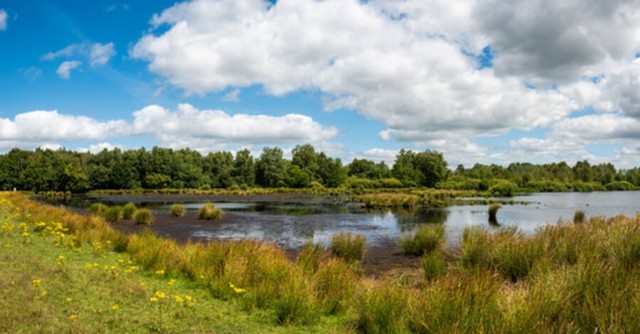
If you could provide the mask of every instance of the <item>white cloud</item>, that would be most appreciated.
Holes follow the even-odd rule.
[[[238,102],[239,100],[239,96],[241,92],[240,89],[238,89],[236,88],[223,96],[222,100],[228,102]]]
[[[296,114],[288,114],[283,116],[253,115],[241,114],[231,115],[219,110],[200,110],[188,104],[180,104],[175,112],[156,105],[148,106],[134,113],[133,129],[136,133],[153,135],[161,141],[163,145],[171,147],[183,147],[202,148],[208,145],[233,143],[249,145],[254,144],[281,144],[318,143],[335,137],[339,131],[335,128],[323,126],[307,116]]]
[[[7,29],[7,24],[8,16],[7,12],[3,9],[0,9],[0,31],[3,31]]]
[[[102,44],[98,43],[93,43],[91,47],[89,54],[89,62],[93,67],[100,66],[105,64],[116,54],[115,49],[113,43]]]
[[[83,140],[99,139],[127,134],[130,132],[130,127],[127,122],[120,120],[101,122],[85,116],[77,116],[58,113],[56,110],[50,111],[38,110],[15,115],[15,120],[0,118],[0,142],[11,142],[20,141],[40,143],[50,143],[58,141]]]
[[[110,42],[105,44],[97,43],[91,43],[71,44],[60,50],[44,54],[40,59],[47,61],[53,60],[59,58],[65,58],[77,56],[81,56],[86,57],[90,65],[94,67],[105,65],[116,53],[114,43]]]
[[[56,71],[57,75],[61,78],[66,80],[70,78],[71,72],[73,70],[79,67],[82,63],[79,61],[66,61],[62,63],[61,63]]]
[[[91,145],[87,148],[80,148],[76,151],[83,152],[89,152],[95,154],[100,152],[106,149],[106,150],[111,151],[117,148],[121,150],[122,150],[126,149],[121,145],[113,144],[106,142],[101,142],[103,143],[93,144]]]
[[[35,67],[31,66],[33,67],[21,68],[17,71],[22,74],[28,81],[33,82],[34,82],[39,79],[42,75],[42,70],[39,68]]]

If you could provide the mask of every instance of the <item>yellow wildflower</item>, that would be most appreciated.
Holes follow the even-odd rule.
[[[160,276],[165,274],[165,271],[163,270],[159,270],[155,272],[155,274]]]
[[[171,279],[168,283],[169,286],[173,286],[176,282],[176,281],[175,279]]]
[[[73,320],[73,319],[77,319],[78,317],[78,315],[76,314],[72,314],[68,317]]]
[[[155,293],[155,297],[159,299],[165,299],[166,297],[165,293],[161,291],[156,291]]]
[[[32,285],[37,288],[38,287],[40,286],[41,282],[41,280],[39,279],[35,279],[33,280],[32,281]]]
[[[159,299],[155,297],[151,297],[150,300],[152,302],[158,302]]]
[[[115,311],[119,309],[119,305],[117,304],[115,304],[111,306],[111,310]]]

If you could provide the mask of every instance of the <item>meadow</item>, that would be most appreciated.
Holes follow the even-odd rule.
[[[225,333],[248,332],[396,333],[531,332],[640,332],[640,217],[592,217],[545,226],[533,234],[525,234],[512,227],[492,232],[479,228],[467,228],[459,248],[444,249],[442,227],[436,225],[402,241],[407,256],[420,257],[420,268],[408,268],[375,278],[364,275],[359,263],[367,242],[356,235],[340,235],[329,248],[310,243],[292,260],[276,245],[247,241],[180,244],[145,232],[129,236],[113,230],[102,217],[75,213],[65,209],[36,203],[17,193],[0,193],[0,244],[2,248],[0,279],[0,332],[24,333],[41,332],[208,332]]]

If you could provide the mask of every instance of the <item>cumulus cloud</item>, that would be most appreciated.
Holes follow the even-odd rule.
[[[7,28],[7,24],[8,16],[7,12],[3,9],[0,9],[0,31],[6,30]]]
[[[640,68],[637,54],[640,50],[640,0],[570,0],[561,2],[549,0],[500,1],[444,0],[367,1],[347,0],[279,0],[274,4],[261,0],[195,0],[178,4],[154,16],[151,22],[152,29],[131,48],[130,55],[148,62],[150,70],[189,94],[205,94],[259,85],[269,94],[280,96],[301,90],[320,91],[327,111],[350,109],[386,125],[379,135],[383,140],[398,140],[444,150],[447,156],[488,161],[508,159],[474,143],[475,137],[503,135],[514,129],[552,128],[553,133],[582,130],[591,119],[576,120],[576,112],[588,109],[611,115],[600,120],[614,123],[607,132],[586,131],[581,134],[580,149],[584,153],[590,141],[629,137],[635,119],[640,119]],[[515,153],[529,151],[526,140],[509,146]],[[557,156],[562,157],[562,150],[576,150],[576,146],[555,145]],[[487,52],[494,55],[488,66],[480,60]]]
[[[89,63],[93,66],[100,66],[105,64],[116,54],[115,49],[113,43],[102,44],[98,43],[93,43],[91,47],[89,54]]]
[[[20,141],[46,143],[58,141],[99,139],[126,134],[130,131],[130,126],[126,121],[120,120],[101,122],[85,116],[77,116],[57,113],[56,109],[52,111],[41,110],[17,114],[13,120],[9,119],[0,118],[0,141]]]
[[[298,114],[288,114],[283,116],[251,115],[244,114],[230,115],[220,110],[200,110],[188,104],[180,104],[176,111],[171,111],[157,105],[148,106],[134,113],[133,129],[136,133],[153,135],[161,141],[164,145],[172,147],[183,147],[202,148],[208,145],[233,143],[249,145],[254,144],[293,144],[309,142],[316,143],[331,139],[339,133],[335,127],[326,127],[314,121],[310,117]]]
[[[66,80],[70,79],[71,71],[79,67],[82,63],[79,61],[66,61],[62,63],[61,63],[56,71],[57,75],[61,78]]]

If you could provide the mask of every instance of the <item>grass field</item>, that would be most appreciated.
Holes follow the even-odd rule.
[[[357,260],[346,261],[318,245],[308,244],[295,262],[291,260],[276,246],[245,241],[201,244],[180,244],[147,233],[127,236],[112,230],[102,218],[82,215],[29,201],[19,194],[0,193],[0,333],[91,333],[96,332],[129,333],[310,333],[446,333],[489,332],[495,333],[640,332],[640,217],[593,217],[578,224],[567,222],[546,226],[533,235],[524,234],[510,227],[494,233],[478,228],[467,228],[459,249],[451,250],[435,247],[422,255],[422,278],[409,270],[377,279],[363,276]]]

